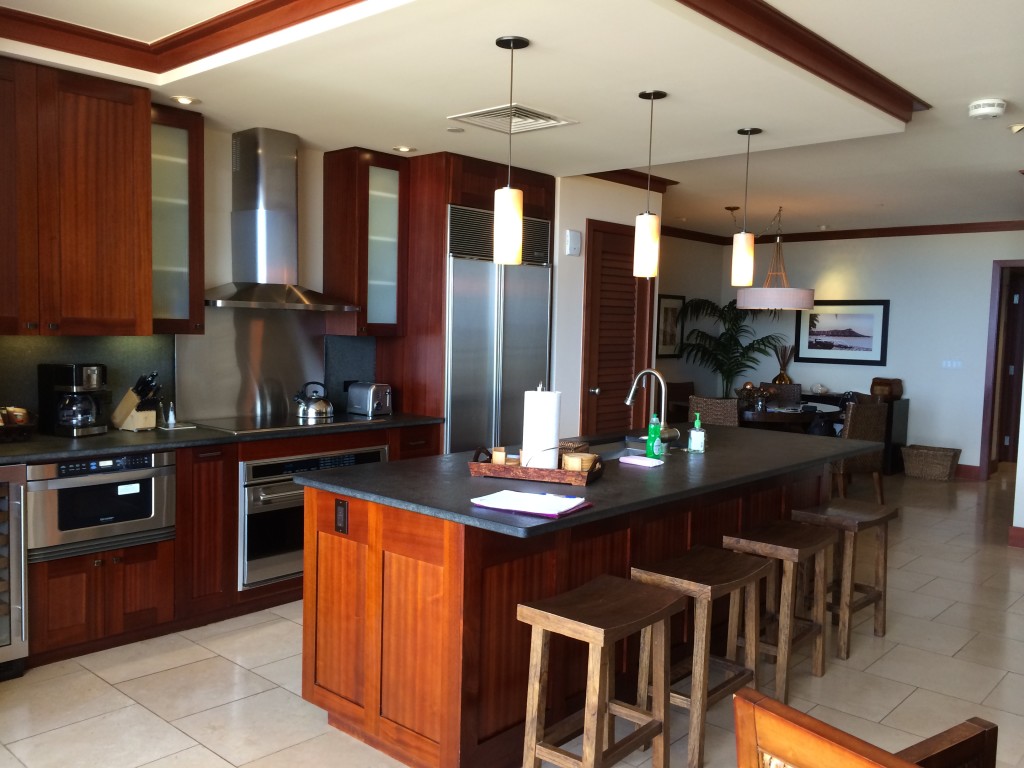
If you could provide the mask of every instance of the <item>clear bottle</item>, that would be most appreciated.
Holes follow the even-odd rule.
[[[705,430],[701,427],[700,414],[696,413],[693,427],[689,431],[687,448],[688,452],[701,453],[705,452],[706,435]]]
[[[660,436],[661,428],[660,421],[656,413],[652,415],[648,428],[648,434],[646,444],[646,456],[649,458],[661,458],[663,448]]]

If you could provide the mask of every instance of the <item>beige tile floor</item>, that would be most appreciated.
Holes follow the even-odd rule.
[[[0,768],[95,767],[204,768],[302,766],[306,768],[387,768],[401,764],[326,725],[325,713],[300,698],[301,604],[295,604],[30,670],[24,678],[0,683]],[[901,517],[891,525],[888,631],[885,638],[874,638],[868,610],[859,614],[849,661],[830,660],[825,677],[812,678],[806,657],[798,657],[792,676],[791,705],[887,749],[896,750],[973,715],[999,724],[999,763],[1002,768],[1024,768],[1024,551],[1006,547],[1012,507],[1014,466],[1007,465],[988,483],[924,481],[896,476],[886,478],[888,502],[901,506]],[[736,764],[730,701],[719,702],[709,713],[705,764],[712,767]],[[686,714],[673,714],[672,766],[686,765]],[[650,766],[649,753],[634,753],[624,763],[639,768]],[[870,493],[870,483],[857,482],[852,495]],[[770,681],[770,667],[761,676]]]

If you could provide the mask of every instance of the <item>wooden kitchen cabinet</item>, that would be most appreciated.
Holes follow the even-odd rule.
[[[324,258],[323,283],[326,295],[345,299],[360,307],[359,312],[327,314],[328,334],[381,336],[400,335],[404,328],[408,210],[408,162],[406,158],[355,147],[324,153]]]
[[[30,606],[29,621],[30,655],[87,643],[172,621],[174,609],[173,577],[174,561],[174,541],[158,542],[30,564],[28,578]]]
[[[200,615],[227,608],[236,601],[238,576],[238,447],[236,443],[177,450],[176,455],[177,510],[176,514],[175,617],[182,618]]]
[[[0,169],[0,200],[4,225],[0,237],[0,265],[4,269],[3,305],[0,332],[34,335],[146,335],[152,332],[152,298],[149,92],[140,87],[0,58]]]
[[[389,461],[417,458],[441,454],[441,425],[437,424],[422,425],[389,430],[388,439]]]
[[[204,332],[204,121],[200,113],[154,104],[151,110],[152,154],[153,333],[195,334]]]

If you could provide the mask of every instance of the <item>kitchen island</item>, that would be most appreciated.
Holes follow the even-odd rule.
[[[516,604],[568,590],[604,573],[628,576],[631,565],[648,565],[700,544],[720,546],[722,537],[786,515],[794,507],[818,504],[829,490],[828,462],[878,447],[859,441],[709,426],[706,454],[671,453],[663,466],[650,469],[605,460],[601,479],[584,487],[470,476],[467,453],[317,472],[295,478],[306,487],[303,675],[303,697],[327,710],[330,723],[412,766],[512,766],[521,763],[530,631],[516,620]],[[469,499],[503,489],[583,495],[591,506],[561,518],[551,519],[481,509]],[[586,658],[566,642],[552,647],[549,702],[554,719],[570,710],[583,692]]]

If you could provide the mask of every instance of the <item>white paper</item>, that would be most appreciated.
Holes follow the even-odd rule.
[[[558,449],[559,444],[558,429],[560,413],[560,392],[531,390],[524,393],[523,435],[521,453],[521,463],[523,467],[557,469],[559,460]]]
[[[619,463],[631,464],[647,468],[663,465],[664,461],[660,459],[649,458],[644,456],[624,456],[619,459]]]
[[[556,494],[522,492],[507,490],[503,490],[488,495],[471,499],[473,504],[494,509],[530,514],[549,516],[558,516],[589,505],[584,497],[565,496]]]

